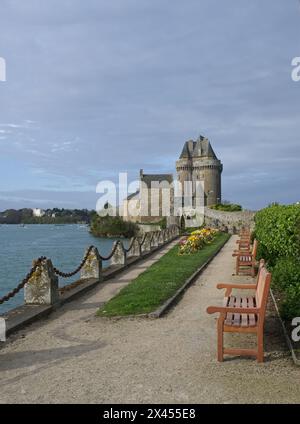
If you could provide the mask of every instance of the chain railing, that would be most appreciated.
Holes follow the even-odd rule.
[[[82,269],[86,262],[91,252],[91,251],[94,247],[95,246],[90,246],[87,251],[85,256],[79,266],[72,272],[66,273],[62,272],[56,268],[54,267],[53,266],[53,271],[59,276],[63,278],[69,278],[77,274]]]
[[[106,261],[111,260],[120,245],[125,255],[131,251],[135,243],[137,240],[140,250],[145,243],[148,236],[149,240],[150,249],[153,243],[153,239],[158,236],[157,235],[158,232],[151,232],[145,234],[141,240],[137,237],[133,238],[128,248],[125,248],[123,243],[119,240],[115,243],[113,248],[111,252],[108,256],[104,257],[97,252],[98,256],[101,261]],[[4,296],[0,298],[0,305],[7,301],[11,299],[22,290],[32,277],[38,268],[41,264],[47,260],[47,258],[43,256],[36,260],[30,271],[26,276],[21,282],[21,283],[8,293]],[[87,250],[85,255],[83,259],[80,264],[74,271],[65,273],[53,266],[53,272],[57,275],[63,278],[69,278],[75,276],[79,272],[80,272],[87,262],[91,252],[96,247],[90,246]],[[61,288],[59,288],[59,292],[62,293],[70,289],[79,285],[82,281],[79,280]],[[166,229],[164,234],[167,235],[168,240],[172,234],[171,229]]]
[[[42,262],[46,260],[46,257],[42,257],[38,258],[34,265],[26,276],[19,285],[12,290],[6,295],[0,298],[0,305],[14,297],[14,296],[20,292],[28,282],[41,264],[42,264]]]
[[[115,253],[117,249],[119,244],[121,244],[123,247],[123,243],[122,243],[118,240],[115,244],[110,254],[106,257],[104,257],[99,254],[101,260],[103,261],[107,261],[111,259]]]
[[[127,253],[129,253],[132,249],[134,244],[138,239],[135,237],[134,236],[128,248],[125,248],[123,244],[123,250]]]

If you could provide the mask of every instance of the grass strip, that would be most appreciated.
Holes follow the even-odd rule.
[[[207,245],[200,251],[191,255],[178,256],[179,247],[175,246],[155,263],[151,266],[125,287],[114,297],[98,310],[97,315],[109,317],[142,314],[149,313],[155,310],[175,293],[195,271],[201,267],[220,247],[230,236],[224,233],[219,233],[211,243]]]

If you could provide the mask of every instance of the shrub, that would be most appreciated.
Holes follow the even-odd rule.
[[[215,205],[211,206],[211,210],[212,209],[223,211],[232,212],[242,211],[242,206],[238,204],[226,203],[222,203]]]
[[[273,287],[281,291],[283,291],[290,287],[295,287],[300,286],[300,261],[298,258],[291,257],[287,258],[280,258],[276,263],[272,270]],[[300,304],[300,297],[299,302]]]
[[[300,315],[300,214],[300,205],[286,205],[271,204],[270,206],[258,212],[255,217],[255,235],[259,242],[258,259],[262,257],[267,260],[268,264],[272,271],[272,286],[279,292],[280,298],[279,307],[282,318],[288,320]]]
[[[299,234],[300,226],[300,205],[273,205],[258,212],[255,217],[255,234],[261,245],[260,249],[263,251],[266,260],[272,265],[276,264],[276,259],[280,257],[300,257],[300,238]]]
[[[287,258],[279,258],[272,271],[272,286],[280,293],[280,306],[279,304],[280,314],[284,320],[289,320],[300,315],[300,261],[298,258],[291,257]]]
[[[121,218],[117,216],[118,217],[106,216],[102,217],[95,215],[92,220],[91,225],[91,232],[94,236],[101,237],[125,237],[129,238],[134,236],[138,233],[139,227],[134,223],[125,221]]]
[[[279,310],[280,308],[280,314],[283,319],[287,320],[291,320],[295,317],[300,317],[300,284],[297,286],[290,286],[284,291],[282,301],[281,299]]]

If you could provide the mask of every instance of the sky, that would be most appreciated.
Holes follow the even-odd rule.
[[[238,203],[249,209],[259,209],[274,201],[290,203],[300,200],[300,83],[291,80],[292,59],[300,55],[300,0],[168,0],[50,0],[1,0],[0,29],[0,56],[6,60],[6,82],[0,82],[0,209],[30,207],[95,208],[100,195],[96,193],[97,182],[104,180],[118,181],[119,172],[128,172],[129,181],[138,179],[140,167],[147,173],[175,173],[175,163],[186,140],[195,139],[201,134],[209,138],[216,153],[224,165],[222,180],[223,199]]]

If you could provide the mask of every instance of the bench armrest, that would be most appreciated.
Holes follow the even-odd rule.
[[[245,255],[250,256],[252,255],[252,251],[250,250],[234,250],[233,254],[232,255],[232,256]]]
[[[259,314],[260,310],[260,308],[254,308],[256,307],[250,308],[237,308],[231,307],[213,306],[209,306],[206,311],[207,311],[208,314],[220,313],[224,314],[229,313],[250,314]]]
[[[235,289],[256,289],[256,284],[244,284],[224,283],[220,283],[216,285],[217,289],[228,289],[226,288]]]
[[[250,256],[253,261],[253,256],[252,252],[244,252],[238,251],[240,252],[235,253],[234,252],[232,256],[242,257],[243,256]]]

